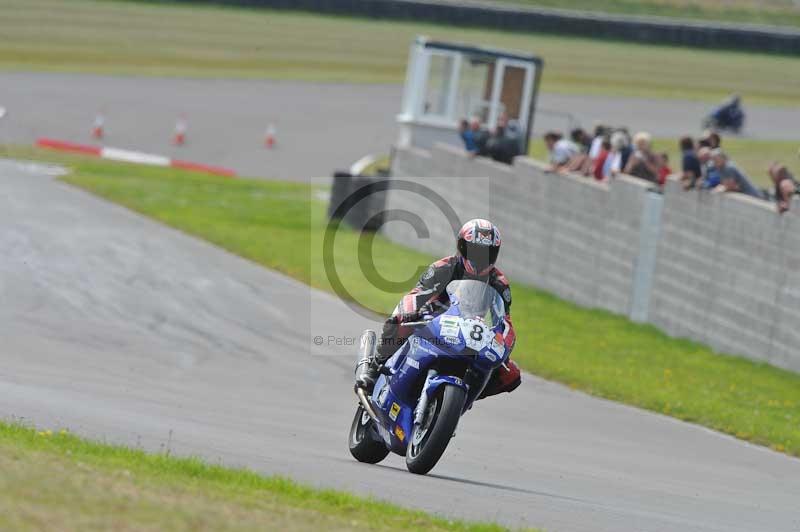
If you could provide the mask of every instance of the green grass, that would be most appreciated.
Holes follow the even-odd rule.
[[[515,285],[513,314],[519,340],[513,356],[526,370],[587,392],[694,422],[800,457],[800,375],[741,358],[720,355],[697,343],[668,337],[651,326],[634,324],[624,318],[604,311],[581,308],[534,288]],[[74,169],[68,182],[202,238],[266,266],[277,269],[314,286],[331,290],[322,268],[321,239],[325,224],[325,204],[316,198],[316,190],[302,184],[226,179],[158,168],[146,168],[74,157],[53,156],[30,148],[7,149],[7,155],[63,161]],[[356,300],[388,314],[402,293],[380,291],[367,282],[357,263],[357,234],[343,229],[337,238],[336,265],[346,287],[352,291]],[[395,280],[406,278],[433,259],[375,237],[374,257],[383,276]],[[267,242],[276,241],[294,242],[276,254]]]
[[[538,53],[546,62],[541,90],[549,92],[698,99],[717,102],[734,91],[742,94],[746,102],[791,105],[800,105],[800,58],[759,54],[692,49],[441,26],[411,22],[392,22],[265,10],[81,0],[0,0],[0,69],[139,75],[259,78],[353,82],[399,83],[403,82],[409,44],[415,34],[426,34],[436,38]]]
[[[726,137],[722,140],[722,147],[736,164],[750,177],[757,186],[764,188],[773,187],[767,172],[768,166],[775,161],[785,163],[790,169],[800,169],[800,161],[798,161],[798,148],[800,148],[800,141],[760,140]],[[676,172],[680,171],[681,158],[677,138],[657,138],[652,142],[656,152],[668,152],[670,167]],[[548,159],[546,148],[542,139],[538,138],[531,141],[529,153],[531,157],[544,161]]]
[[[691,20],[703,20],[755,24],[764,24],[800,27],[800,3],[789,0],[662,0],[490,0],[500,4],[504,4],[577,10],[641,16],[653,15],[658,16],[673,17]]]
[[[420,529],[442,531],[491,531],[504,529],[496,525],[449,521],[374,500],[357,497],[343,492],[310,488],[282,477],[260,475],[250,471],[207,464],[196,458],[177,458],[164,454],[148,454],[139,450],[91,442],[64,431],[39,431],[17,424],[0,422],[0,529],[17,531],[50,530],[167,530],[171,531],[226,530],[277,530],[296,531],[369,529],[376,530]]]

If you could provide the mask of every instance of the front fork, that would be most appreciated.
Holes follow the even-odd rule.
[[[427,375],[426,380],[422,388],[420,398],[414,411],[414,425],[422,425],[423,417],[427,409],[428,396],[427,391],[431,379],[435,377],[438,373],[433,369],[429,369]]]

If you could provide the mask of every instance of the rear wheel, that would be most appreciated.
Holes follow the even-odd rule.
[[[349,448],[352,455],[357,460],[361,462],[373,464],[381,461],[388,455],[389,451],[383,442],[378,440],[374,433],[374,422],[360,404],[356,411],[350,431],[349,438]]]
[[[443,385],[437,390],[437,394],[429,401],[421,424],[415,425],[408,443],[406,455],[406,464],[409,471],[416,474],[425,474],[433,468],[441,457],[454,433],[460,417],[466,398],[466,393],[462,388],[450,385]]]

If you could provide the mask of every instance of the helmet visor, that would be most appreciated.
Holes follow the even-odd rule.
[[[466,243],[464,252],[465,258],[471,262],[477,271],[482,271],[491,266],[495,263],[499,252],[499,247],[490,245],[471,243]]]

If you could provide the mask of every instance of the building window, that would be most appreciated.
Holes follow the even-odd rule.
[[[452,54],[432,53],[429,57],[429,64],[425,96],[423,103],[422,111],[424,115],[433,116],[443,118],[450,118],[450,98],[451,90],[455,83],[454,76],[454,58]]]

